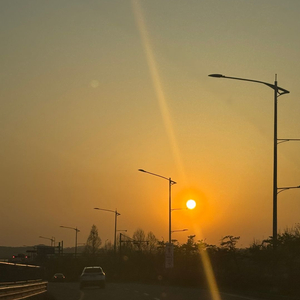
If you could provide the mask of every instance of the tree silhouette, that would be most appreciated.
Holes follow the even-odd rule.
[[[227,250],[230,251],[235,251],[236,249],[236,245],[238,241],[240,238],[240,236],[235,237],[231,235],[226,235],[228,236],[223,237],[220,244],[222,248]]]
[[[132,238],[136,241],[132,244],[134,244],[136,249],[141,250],[145,250],[147,247],[144,242],[145,242],[145,233],[143,229],[139,228],[133,233],[133,234]]]
[[[148,251],[153,252],[155,252],[158,246],[158,241],[153,232],[151,230],[149,233],[148,231],[147,237],[147,241],[148,241],[147,245]]]
[[[99,248],[102,242],[101,239],[98,234],[98,230],[96,226],[94,225],[93,224],[89,235],[87,239],[86,245],[84,251],[85,254],[89,254],[94,255],[99,252]]]

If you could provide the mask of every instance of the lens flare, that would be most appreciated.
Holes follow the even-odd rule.
[[[185,173],[177,141],[173,127],[172,121],[170,113],[159,73],[159,69],[157,65],[148,33],[145,22],[141,5],[139,0],[131,0],[134,14],[136,19],[137,27],[139,31],[145,54],[148,65],[152,80],[160,107],[166,130],[167,131],[172,148],[173,154],[177,164],[179,170],[183,177],[183,181],[187,181],[187,177]],[[213,300],[221,300],[217,285],[211,264],[208,255],[203,251],[201,251],[201,256],[203,263],[211,294]]]
[[[177,140],[175,134],[171,116],[167,101],[167,98],[164,91],[159,71],[150,38],[146,26],[140,1],[136,0],[132,0],[132,5],[134,14],[136,19],[137,27],[139,31],[147,62],[151,76],[154,88],[160,108],[165,127],[169,138],[170,143],[172,146],[173,155],[176,162],[176,164],[185,181],[186,176],[184,170],[182,160],[180,156],[180,153]]]

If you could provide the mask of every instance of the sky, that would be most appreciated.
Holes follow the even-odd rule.
[[[97,227],[103,244],[114,239],[114,212],[94,210],[95,207],[119,212],[117,228],[130,236],[140,227],[147,233],[152,231],[159,240],[168,241],[169,180],[137,171],[141,169],[175,180],[171,190],[172,202],[172,238],[184,243],[189,235],[196,235],[195,240],[204,240],[210,244],[219,245],[221,238],[227,235],[240,236],[239,247],[247,247],[255,240],[261,241],[272,235],[274,91],[266,85],[248,82],[207,77],[212,73],[263,81],[273,84],[277,73],[278,85],[291,93],[278,98],[278,138],[300,138],[300,59],[299,17],[300,5],[299,0],[188,0],[132,0],[63,0],[1,0],[0,5],[1,66],[0,71],[1,116],[0,137],[1,179],[0,246],[28,246],[51,242],[40,237],[55,238],[56,242],[64,241],[64,246],[71,247],[75,241],[75,230],[59,227],[65,226],[79,229],[78,244],[84,244],[94,223]],[[278,187],[300,185],[300,142],[292,141],[278,144]],[[300,190],[292,189],[278,194],[278,231],[282,232],[300,222]],[[189,198],[198,202],[194,211],[182,209]],[[185,227],[189,231],[177,232]]]

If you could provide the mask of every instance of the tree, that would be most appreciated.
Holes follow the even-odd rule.
[[[145,249],[145,233],[143,229],[139,228],[133,233],[133,240],[136,242],[133,242],[134,244],[137,248],[139,250]]]
[[[189,238],[188,239],[186,244],[182,244],[180,248],[182,248],[181,249],[185,255],[189,255],[197,252],[198,251],[198,247],[194,240],[195,239],[195,235],[191,235],[187,237]]]
[[[84,251],[84,253],[94,255],[99,252],[99,248],[102,242],[101,239],[98,234],[98,230],[96,226],[94,225],[93,224],[89,235],[87,239],[86,245]]]
[[[233,260],[236,267],[237,272],[240,273],[240,269],[239,264],[237,258],[237,250],[236,245],[240,238],[240,236],[237,236],[235,237],[231,235],[226,235],[228,236],[223,237],[220,244],[221,245],[221,249],[227,253],[224,255],[229,255]],[[228,265],[227,268],[229,269]],[[226,262],[229,263],[229,261]],[[231,275],[232,277],[232,274]]]
[[[153,232],[151,231],[147,233],[147,238],[148,244],[147,242],[147,247],[150,252],[152,252],[156,250],[158,245],[158,241]]]
[[[235,237],[231,235],[226,235],[228,236],[223,237],[220,244],[222,248],[227,250],[228,251],[235,251],[236,249],[236,245],[240,238],[240,236]]]

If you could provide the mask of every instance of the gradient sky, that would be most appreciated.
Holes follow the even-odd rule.
[[[254,79],[272,83],[278,73],[278,85],[292,92],[278,99],[278,138],[300,138],[300,18],[300,2],[296,0],[187,0],[147,0],[141,1],[105,0],[2,0],[0,4],[1,66],[0,91],[1,95],[0,126],[1,179],[0,242],[2,246],[36,245],[40,243],[51,244],[38,236],[52,237],[68,246],[74,246],[74,232],[58,227],[62,225],[79,228],[78,243],[85,243],[93,223],[97,226],[103,242],[114,239],[114,214],[92,209],[97,207],[119,211],[118,229],[126,229],[129,236],[138,228],[153,232],[158,239],[168,239],[168,181],[138,171],[139,168],[168,177],[177,182],[172,188],[172,208],[182,208],[190,197],[198,201],[195,211],[178,210],[172,212],[172,230],[188,228],[188,232],[173,233],[173,238],[185,243],[188,235],[193,234],[211,244],[217,244],[224,235],[241,236],[239,247],[248,247],[254,239],[262,240],[272,235],[273,125],[273,90],[264,85],[230,80],[209,78],[207,74],[220,73],[230,76]],[[300,142],[289,142],[278,145],[278,187],[300,185]],[[278,195],[278,229],[281,231],[300,222],[300,190],[294,189]]]

